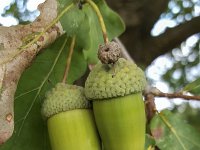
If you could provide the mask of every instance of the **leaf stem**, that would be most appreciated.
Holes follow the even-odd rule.
[[[86,0],[86,1],[96,13],[100,24],[103,35],[104,41],[105,44],[109,42],[109,40],[107,34],[106,28],[103,17],[97,5],[91,0]]]
[[[59,51],[50,69],[48,73],[45,77],[44,79],[38,88],[38,90],[35,96],[30,105],[30,106],[26,112],[25,117],[24,115],[24,119],[22,119],[22,122],[19,128],[17,136],[18,134],[18,137],[21,133],[21,131],[24,125],[25,121],[30,113],[36,101],[39,96],[42,89],[44,85],[49,78],[53,71],[58,61],[65,46],[68,40],[68,38],[66,38],[63,43],[60,49],[59,50]],[[16,141],[18,139],[14,140]],[[13,142],[15,143],[17,142]]]
[[[64,73],[62,82],[65,83],[68,75],[69,73],[69,71],[71,63],[72,55],[74,50],[76,38],[76,36],[73,36],[72,39],[70,47],[69,52],[66,63],[66,65]]]

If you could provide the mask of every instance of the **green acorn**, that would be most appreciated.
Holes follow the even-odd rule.
[[[44,117],[48,119],[47,122],[48,129],[52,150],[101,150],[101,143],[99,142],[99,138],[98,134],[94,120],[93,112],[92,112],[90,103],[86,99],[83,92],[83,88],[78,86],[72,85],[68,85],[63,83],[59,83],[49,92],[48,92],[45,100],[42,107],[42,113]]]
[[[89,75],[86,82],[85,87],[85,94],[87,98],[93,100],[93,108],[95,119],[105,150],[144,150],[145,136],[145,112],[143,99],[142,92],[146,84],[146,80],[143,71],[139,68],[133,63],[122,58],[119,58],[119,60],[109,67],[109,65],[100,63],[96,65]]]

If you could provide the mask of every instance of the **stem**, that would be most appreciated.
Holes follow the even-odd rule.
[[[184,95],[180,93],[163,93],[161,92],[157,94],[154,94],[155,96],[160,97],[175,98],[182,98],[186,100],[195,100],[200,101],[200,96],[194,96]]]
[[[155,101],[154,103],[155,98],[153,94],[149,93],[151,94],[146,94],[145,97],[145,104],[146,108],[145,106],[147,116],[147,120],[149,124],[152,118],[153,118],[156,113],[157,109],[156,108]]]
[[[179,92],[180,93],[164,93],[159,90],[159,89],[152,87],[151,88],[149,91],[146,91],[146,94],[152,94],[157,97],[161,97],[174,98],[181,98],[185,100],[193,100],[200,101],[200,96],[195,96],[185,95]]]
[[[65,70],[62,82],[65,83],[68,75],[69,73],[70,66],[73,52],[74,50],[75,44],[76,36],[73,36],[72,39],[69,51],[69,54],[67,58]]]
[[[92,8],[96,13],[100,24],[103,35],[104,41],[105,44],[109,42],[109,39],[108,38],[106,29],[104,21],[101,13],[97,5],[91,0],[86,0],[86,1]]]

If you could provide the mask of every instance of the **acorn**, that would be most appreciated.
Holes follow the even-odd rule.
[[[47,118],[47,122],[49,137],[52,149],[53,150],[101,150],[101,144],[99,138],[98,132],[95,124],[94,117],[93,113],[91,109],[91,104],[85,99],[83,88],[78,86],[65,84],[66,83],[58,83],[51,91],[47,93],[46,98],[42,106],[42,115]]]
[[[88,99],[92,100],[93,104],[93,108],[95,119],[99,133],[103,143],[103,147],[107,150],[144,150],[145,138],[145,121],[146,123],[144,105],[142,93],[146,85],[146,81],[145,76],[142,70],[134,63],[123,58],[120,58],[111,66],[107,64],[98,63],[93,69],[90,73],[86,81],[85,86],[85,94]]]

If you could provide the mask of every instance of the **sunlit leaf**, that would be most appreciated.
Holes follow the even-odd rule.
[[[153,137],[155,138],[156,144],[161,150],[196,150],[200,149],[200,133],[191,126],[167,110],[161,112],[152,119],[150,126]]]

